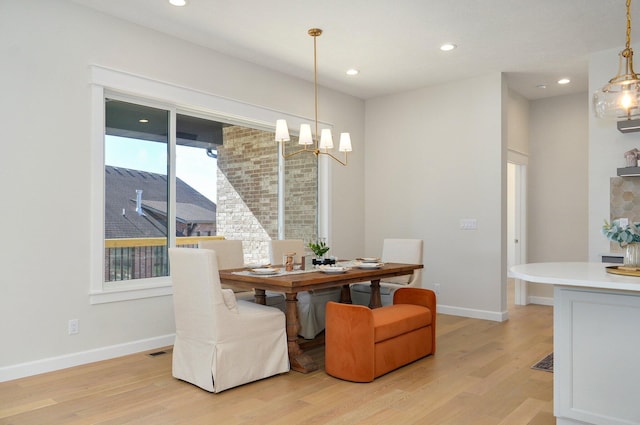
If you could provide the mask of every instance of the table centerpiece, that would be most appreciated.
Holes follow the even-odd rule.
[[[307,245],[312,251],[316,257],[312,261],[313,265],[330,265],[335,264],[335,260],[325,257],[326,253],[331,249],[328,247],[323,239],[322,239],[315,243],[312,242]]]

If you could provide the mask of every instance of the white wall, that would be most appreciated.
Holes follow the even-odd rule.
[[[3,137],[0,159],[0,187],[4,202],[0,217],[4,225],[0,261],[0,332],[3,341],[0,353],[0,379],[11,377],[16,368],[22,373],[42,371],[51,365],[63,365],[163,342],[174,332],[171,296],[97,305],[89,305],[90,199],[90,146],[90,100],[89,67],[95,64],[300,116],[313,117],[313,83],[291,78],[92,11],[65,0],[23,0],[18,2],[0,2],[0,51],[2,58],[0,109]],[[330,215],[333,227],[330,237],[336,253],[346,256],[362,255],[364,248],[363,198],[364,130],[364,101],[325,89],[320,89],[321,119],[334,125],[335,131],[351,131],[354,150],[348,167],[332,165],[333,179]],[[80,334],[67,336],[67,321],[73,318],[79,318]]]
[[[588,255],[588,153],[588,93],[581,93],[530,101],[530,151],[528,171],[528,229],[527,262],[588,261]],[[529,298],[534,301],[553,298],[553,288],[549,285],[529,283]]]
[[[529,101],[523,96],[509,89],[508,93],[507,142],[509,151],[519,153],[527,156],[529,152],[529,146],[530,112]]]
[[[593,110],[590,106],[589,113],[589,219],[588,225],[589,239],[589,261],[601,261],[601,255],[610,251],[609,241],[602,235],[601,228],[604,220],[609,218],[610,206],[610,178],[616,176],[616,169],[625,166],[623,153],[634,148],[640,148],[640,133],[630,133],[624,134],[618,131],[614,121],[598,119],[593,115]],[[589,66],[589,96],[615,76],[617,71],[619,49],[600,52],[591,56]],[[636,52],[640,49],[640,45],[632,46]]]
[[[505,317],[506,305],[503,295],[503,287],[506,281],[506,249],[503,242],[506,235],[506,150],[503,136],[506,131],[502,107],[507,102],[501,74],[496,73],[447,84],[374,99],[366,101],[366,126],[367,142],[365,180],[365,245],[368,255],[380,254],[382,240],[387,237],[413,237],[425,240],[423,286],[431,289],[436,282],[442,286],[438,302],[441,312],[500,320]],[[478,230],[460,230],[460,219],[477,219]]]

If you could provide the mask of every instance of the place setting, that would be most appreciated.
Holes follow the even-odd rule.
[[[328,274],[341,274],[346,273],[349,269],[350,271],[350,267],[343,266],[321,265],[322,266],[317,266],[317,269],[321,272]]]
[[[299,266],[295,266],[293,270],[289,271],[285,270],[285,268],[266,267],[252,268],[248,268],[247,270],[240,272],[233,272],[239,274],[245,274],[257,276],[263,276],[267,277],[272,276],[278,276],[294,274],[307,273],[315,270],[302,270]]]
[[[268,263],[266,264],[254,263],[252,264],[245,264],[245,270],[234,272],[232,273],[243,275],[263,276],[268,277],[275,276],[279,276],[291,274],[296,274],[313,271],[314,270],[302,270],[301,265],[293,265],[292,270],[288,270],[284,267],[275,267]]]
[[[252,268],[248,269],[249,274],[260,275],[274,275],[280,272],[281,269],[277,268],[267,267],[261,267],[257,268]]]
[[[376,263],[380,261],[380,258],[376,257],[360,257],[355,260],[364,263]]]
[[[356,258],[355,263],[354,261],[354,266],[360,269],[378,269],[382,267],[384,263],[380,261],[380,258],[374,257],[363,257],[359,258]]]

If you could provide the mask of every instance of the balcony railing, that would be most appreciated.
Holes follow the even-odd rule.
[[[105,272],[104,281],[109,282],[165,276],[169,275],[168,266],[167,239],[162,237],[154,238],[129,238],[105,239],[105,258],[104,265]],[[183,247],[197,247],[200,240],[219,240],[225,238],[221,236],[191,236],[189,237],[176,237],[176,246]]]

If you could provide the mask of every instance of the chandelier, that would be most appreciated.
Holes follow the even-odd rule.
[[[285,154],[285,142],[290,140],[288,127],[285,119],[277,119],[276,124],[275,141],[280,143],[281,147],[281,153],[284,158],[288,158],[298,154],[307,152],[317,155],[327,155],[341,164],[347,166],[348,152],[352,152],[351,142],[349,133],[341,133],[338,150],[340,152],[344,152],[344,161],[339,159],[330,152],[333,147],[333,141],[331,130],[327,128],[321,130],[319,144],[318,141],[318,95],[317,72],[317,37],[322,34],[322,30],[317,28],[308,29],[308,34],[314,38],[314,82],[315,104],[315,134],[312,133],[310,124],[301,124],[298,144],[303,146],[299,150],[289,154]]]
[[[626,42],[625,49],[619,53],[619,63],[618,74],[613,78],[601,89],[595,92],[593,98],[593,104],[596,117],[601,118],[613,118],[617,119],[622,118],[630,119],[640,117],[640,79],[633,69],[633,51],[630,45],[631,26],[630,9],[631,0],[626,0]]]

